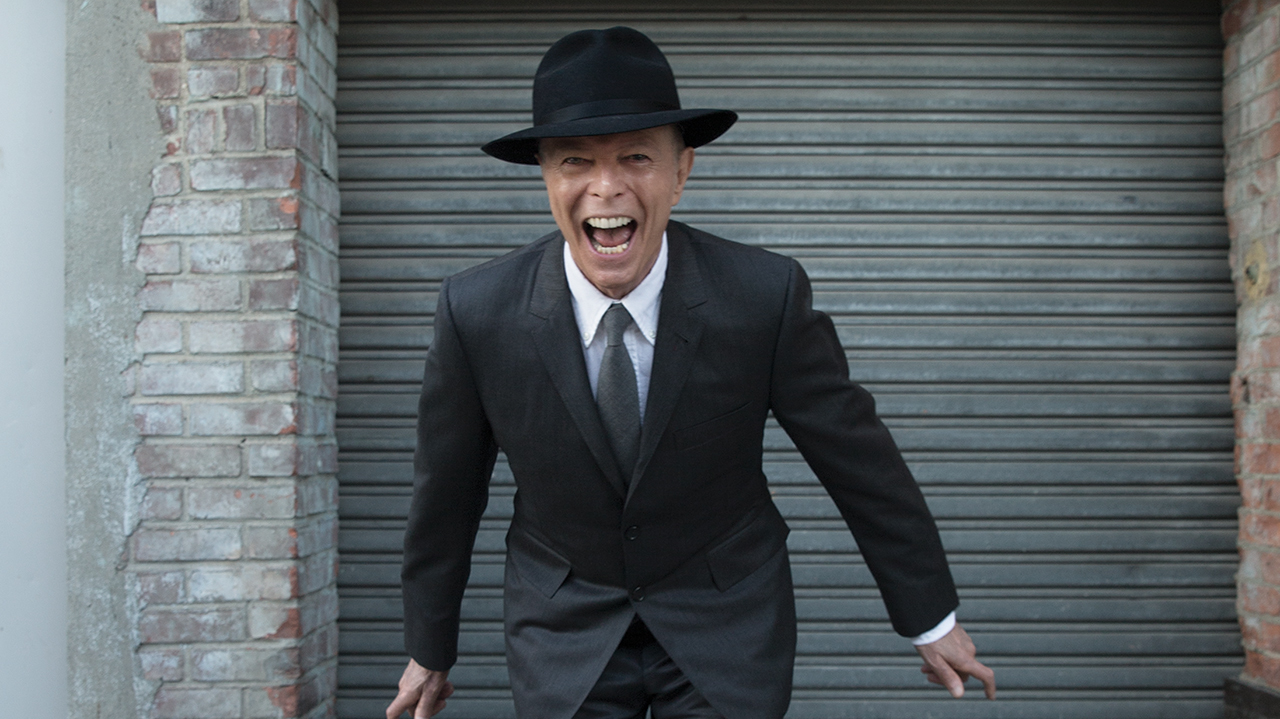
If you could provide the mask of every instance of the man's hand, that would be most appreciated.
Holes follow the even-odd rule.
[[[386,719],[398,719],[405,711],[413,711],[413,719],[427,719],[442,711],[446,704],[445,700],[453,693],[454,687],[447,679],[448,671],[428,670],[411,658],[399,682],[399,693],[386,710]]]
[[[982,681],[987,699],[994,699],[996,694],[994,672],[976,659],[976,647],[965,631],[957,624],[950,632],[935,642],[915,647],[925,662],[921,669],[930,682],[944,686],[956,699],[964,695],[963,682],[972,676]]]

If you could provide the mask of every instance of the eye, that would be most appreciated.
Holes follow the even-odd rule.
[[[570,156],[565,158],[562,162],[567,165],[580,165],[584,163],[586,159],[579,157],[574,156]]]
[[[628,159],[634,162],[644,162],[650,160],[649,156],[642,153],[637,153],[628,156]]]

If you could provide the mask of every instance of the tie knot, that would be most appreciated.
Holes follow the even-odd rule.
[[[613,303],[604,315],[603,320],[608,346],[616,346],[622,344],[624,332],[633,320],[626,308],[620,303]]]

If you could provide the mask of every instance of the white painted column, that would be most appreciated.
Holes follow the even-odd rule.
[[[0,549],[0,691],[6,716],[64,717],[67,713],[65,448],[63,403],[64,325],[64,137],[66,18],[63,2],[0,0],[0,135]]]

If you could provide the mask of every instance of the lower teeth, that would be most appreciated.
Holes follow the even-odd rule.
[[[629,246],[629,241],[614,247],[608,247],[601,245],[598,243],[593,243],[597,251],[602,254],[610,255],[623,253]]]

